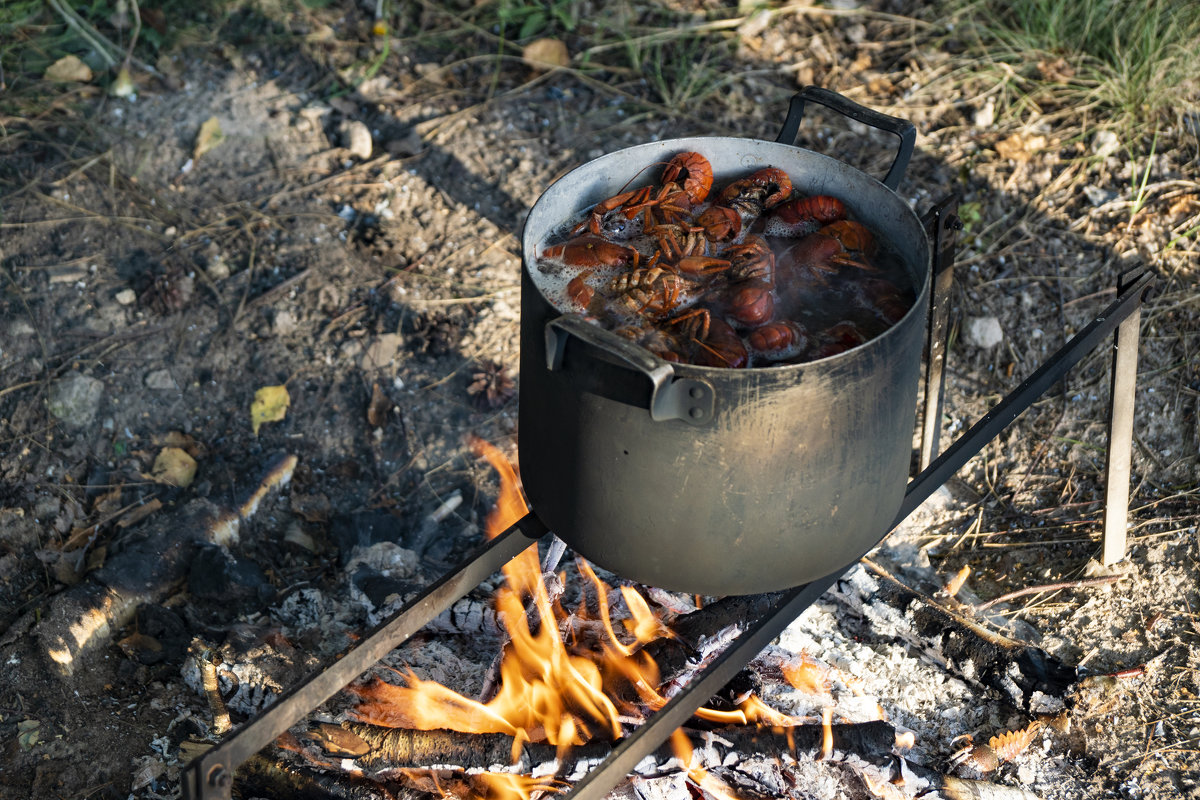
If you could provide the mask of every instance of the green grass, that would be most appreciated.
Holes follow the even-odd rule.
[[[1153,133],[1180,123],[1182,115],[1200,109],[1200,4],[1192,0],[1077,0],[949,0],[953,35],[967,41],[969,52],[979,52],[978,77],[990,76],[1007,111],[1020,119],[1038,113],[1090,120],[1092,126],[1111,127],[1128,140],[1139,136],[1148,142]]]

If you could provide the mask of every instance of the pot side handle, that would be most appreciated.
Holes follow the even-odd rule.
[[[675,377],[672,365],[639,346],[593,324],[576,314],[567,314],[547,322],[545,330],[547,369],[551,371],[570,371],[582,376],[598,376],[608,373],[608,379],[581,382],[584,389],[620,402],[648,409],[653,421],[681,420],[693,425],[708,425],[714,418],[715,392],[710,384],[702,380]],[[611,371],[602,369],[615,360],[640,383],[645,379],[650,382],[648,402],[641,387],[629,387],[627,382],[613,379]],[[577,342],[571,346],[572,356],[564,367],[564,357],[570,340]]]
[[[890,116],[858,104],[833,91],[818,86],[808,86],[792,97],[787,115],[776,141],[783,144],[794,145],[806,102],[812,100],[854,120],[898,136],[901,141],[896,157],[882,183],[895,192],[903,177],[915,146],[916,128],[911,122]]]

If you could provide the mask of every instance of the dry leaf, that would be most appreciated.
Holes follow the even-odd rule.
[[[197,462],[186,451],[177,447],[166,447],[158,454],[151,471],[150,478],[156,482],[183,488],[191,484],[196,472]]]
[[[251,418],[253,431],[256,436],[262,423],[278,421],[284,419],[290,403],[290,396],[285,385],[263,387],[256,391],[251,407]]]
[[[93,77],[93,73],[89,66],[75,55],[68,55],[59,59],[46,69],[44,76],[47,80],[58,82],[90,82]]]
[[[381,389],[377,382],[373,387],[372,397],[367,410],[367,418],[370,425],[377,428],[382,426],[386,423],[388,414],[391,410],[393,406],[392,402]]]
[[[542,38],[532,42],[523,48],[522,57],[526,64],[536,69],[550,69],[569,66],[570,57],[566,44],[555,38]]]
[[[154,438],[155,445],[176,447],[184,450],[195,459],[203,459],[207,454],[207,448],[188,434],[178,431],[171,431],[163,436]]]
[[[1039,72],[1044,80],[1061,83],[1068,83],[1074,77],[1075,73],[1073,66],[1062,57],[1052,59],[1047,58],[1040,60],[1037,66]]]
[[[1033,740],[1041,724],[1036,720],[1024,729],[1007,732],[989,739],[989,745],[1001,761],[1011,761],[1025,751]]]
[[[71,531],[67,539],[63,544],[61,548],[62,552],[70,552],[86,545],[90,543],[97,530],[97,525],[87,525],[89,526],[74,527]]]
[[[1034,155],[1045,147],[1047,143],[1046,137],[1042,135],[1015,133],[1005,139],[995,144],[995,151],[1003,158],[1020,163],[1028,162]]]
[[[220,144],[225,139],[216,115],[206,120],[201,126],[194,145],[193,159],[197,159]]]
[[[781,669],[783,676],[789,685],[796,689],[811,695],[826,695],[830,693],[829,677],[827,669],[805,653],[801,653],[793,659],[782,664]]]

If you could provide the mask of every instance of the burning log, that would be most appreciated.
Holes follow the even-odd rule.
[[[968,618],[909,588],[879,566],[852,570],[827,594],[866,621],[877,634],[903,641],[969,684],[994,690],[1015,707],[1030,714],[1049,714],[1063,711],[1065,698],[1078,679],[1077,670],[1060,662],[1044,650],[987,630]]]
[[[239,771],[238,778],[246,789],[270,797],[375,800],[393,797],[394,782],[411,783],[417,774],[426,774],[431,783],[461,782],[466,773],[520,773],[547,776],[551,774],[577,780],[608,757],[614,744],[599,740],[572,749],[564,757],[551,745],[539,744],[500,734],[464,734],[452,731],[417,731],[346,722],[341,728],[347,738],[369,748],[352,761],[339,761],[344,772],[313,771],[337,766],[316,756],[310,748],[287,747],[304,755],[311,764],[278,764],[258,756]],[[845,764],[880,796],[929,800],[1037,800],[1037,796],[1023,789],[946,776],[908,761],[891,751],[908,743],[888,722],[830,725],[800,725],[788,728],[730,727],[718,731],[690,732],[691,755],[687,769],[715,771],[728,775],[744,767],[750,775],[758,769],[752,762],[788,757],[795,761],[830,761]],[[680,769],[680,752],[666,744],[652,755],[653,763],[638,769],[642,775],[668,775]],[[331,757],[344,755],[341,744],[331,746],[328,732],[313,733]]]
[[[548,765],[554,765],[554,772],[569,777],[606,759],[616,744],[606,740],[596,740],[574,747],[561,756],[555,746],[503,734],[465,734],[450,730],[422,731],[389,728],[352,722],[343,727],[369,745],[370,752],[355,759],[358,766],[375,771],[400,768],[447,768],[501,772],[546,773]],[[735,727],[706,732],[693,732],[710,751],[711,767],[726,763],[730,756],[760,754],[776,756],[786,754],[798,760],[845,760],[852,756],[868,762],[890,756],[897,745],[897,730],[889,723],[878,721],[854,724],[834,724],[827,730],[822,724],[806,724],[783,728]],[[656,762],[666,763],[676,756],[669,745],[663,745],[654,755]]]

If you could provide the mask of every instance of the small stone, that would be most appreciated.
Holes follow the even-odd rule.
[[[963,339],[967,344],[984,349],[991,349],[1003,342],[1004,334],[998,319],[992,315],[985,317],[974,317],[966,319],[963,326]]]
[[[393,361],[403,342],[403,336],[393,333],[378,335],[367,347],[363,355],[361,365],[364,370],[389,366]]]
[[[228,278],[231,273],[228,263],[221,253],[216,253],[209,257],[206,269],[206,273],[211,280],[216,281]]]
[[[292,335],[296,331],[298,323],[294,315],[285,309],[277,312],[272,322],[272,332],[277,336],[284,337]]]
[[[1085,185],[1082,191],[1092,206],[1097,207],[1113,200],[1117,199],[1118,195],[1114,192],[1091,185]]]
[[[1106,158],[1114,153],[1120,148],[1121,144],[1117,134],[1109,130],[1101,130],[1094,135],[1090,145],[1090,148],[1093,154],[1101,158]]]
[[[973,126],[979,128],[989,128],[994,124],[995,118],[995,101],[989,97],[985,104],[980,108],[975,111],[973,118]]]
[[[134,304],[137,299],[137,294],[132,288],[126,288],[116,293],[115,298],[116,302],[124,306],[128,306]]]
[[[8,324],[8,333],[14,340],[31,336],[33,336],[36,332],[33,326],[25,319],[15,319]]]
[[[94,418],[99,408],[104,386],[101,380],[72,371],[51,385],[47,402],[49,412],[67,428],[80,429],[88,425]]]
[[[356,120],[345,120],[339,128],[343,147],[349,150],[352,155],[362,160],[370,159],[373,149],[373,141],[370,131],[363,122]]]
[[[155,390],[173,390],[179,388],[178,384],[173,377],[168,369],[165,368],[148,373],[145,378],[145,385],[149,388]]]

